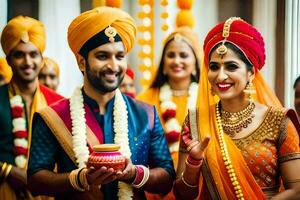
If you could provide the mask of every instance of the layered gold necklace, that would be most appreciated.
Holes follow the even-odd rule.
[[[251,100],[249,104],[247,107],[240,111],[236,112],[229,112],[222,109],[221,110],[221,114],[222,126],[225,133],[232,137],[235,137],[237,133],[241,132],[243,128],[247,128],[250,123],[252,123],[252,118],[253,120],[254,116],[253,112],[255,108],[255,103],[252,101]]]

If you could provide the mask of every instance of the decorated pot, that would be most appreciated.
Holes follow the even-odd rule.
[[[112,168],[116,170],[124,170],[125,166],[125,158],[118,150],[120,149],[120,145],[114,144],[103,144],[99,145],[95,145],[93,148],[94,152],[89,156],[87,166],[90,167],[92,166],[97,169],[102,167],[103,166],[107,167],[108,168]]]

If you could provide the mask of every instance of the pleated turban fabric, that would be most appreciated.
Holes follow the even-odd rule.
[[[117,8],[108,7],[102,6],[104,7],[98,7],[83,13],[74,19],[71,23],[68,29],[68,42],[71,49],[75,55],[77,57],[81,49],[85,43],[89,41],[92,37],[96,35],[110,26],[116,29],[118,35],[121,39],[128,53],[131,50],[134,44],[136,33],[136,26],[131,16],[127,13]],[[106,41],[109,42],[109,40]]]
[[[260,70],[264,66],[265,60],[265,47],[263,38],[260,33],[254,27],[243,20],[237,17],[233,17],[224,22],[223,22],[215,26],[207,35],[204,42],[204,46],[205,62],[208,67],[208,60],[212,49],[218,44],[223,42],[223,41],[232,43],[241,50],[251,63],[255,70]],[[222,33],[226,32],[226,38]]]
[[[24,16],[18,16],[10,20],[3,30],[1,37],[1,42],[2,48],[5,54],[8,55],[12,49],[16,47],[20,42],[25,42],[23,43],[31,42],[41,51],[39,52],[43,52],[45,48],[46,37],[45,28],[43,24],[39,21],[30,17]]]

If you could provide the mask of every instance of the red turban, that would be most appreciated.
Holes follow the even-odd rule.
[[[130,68],[128,67],[126,71],[126,75],[128,75],[133,81],[135,76],[135,75],[134,71]]]
[[[265,51],[264,42],[263,38],[259,32],[251,25],[239,18],[230,18],[225,22],[223,22],[215,26],[208,34],[205,39],[204,44],[205,62],[208,67],[208,61],[212,48],[223,41],[231,43],[241,50],[251,63],[256,70],[260,70],[263,66],[265,62]],[[223,37],[223,31],[228,29],[228,33],[227,37]]]

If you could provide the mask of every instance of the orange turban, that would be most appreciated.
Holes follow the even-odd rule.
[[[12,76],[12,72],[11,68],[8,64],[5,58],[0,58],[0,75],[2,75],[4,79],[5,83],[7,83],[11,80]]]
[[[60,73],[59,66],[56,61],[55,61],[52,59],[48,57],[44,57],[43,61],[44,59],[44,62],[42,68],[46,66],[52,66],[54,69],[58,77]]]
[[[117,33],[120,37],[128,53],[132,49],[135,39],[136,31],[136,27],[134,22],[131,16],[123,11],[117,8],[107,7],[98,7],[91,10],[85,12],[80,15],[73,20],[68,29],[68,42],[71,49],[77,58],[77,56],[80,50],[85,43],[94,36],[105,29],[110,26],[116,29]]]
[[[174,40],[181,39],[181,36],[183,40],[189,44],[189,45],[193,50],[197,58],[198,63],[200,63],[201,48],[198,36],[197,35],[190,27],[186,26],[183,26],[176,29],[166,38],[164,42],[164,46],[171,40],[176,39]]]
[[[3,30],[1,37],[1,42],[2,48],[5,54],[8,55],[12,49],[16,47],[21,41],[27,43],[27,42],[31,42],[42,52],[44,51],[45,47],[46,36],[45,31],[44,25],[39,21],[30,17],[24,16],[19,16],[10,20]]]

